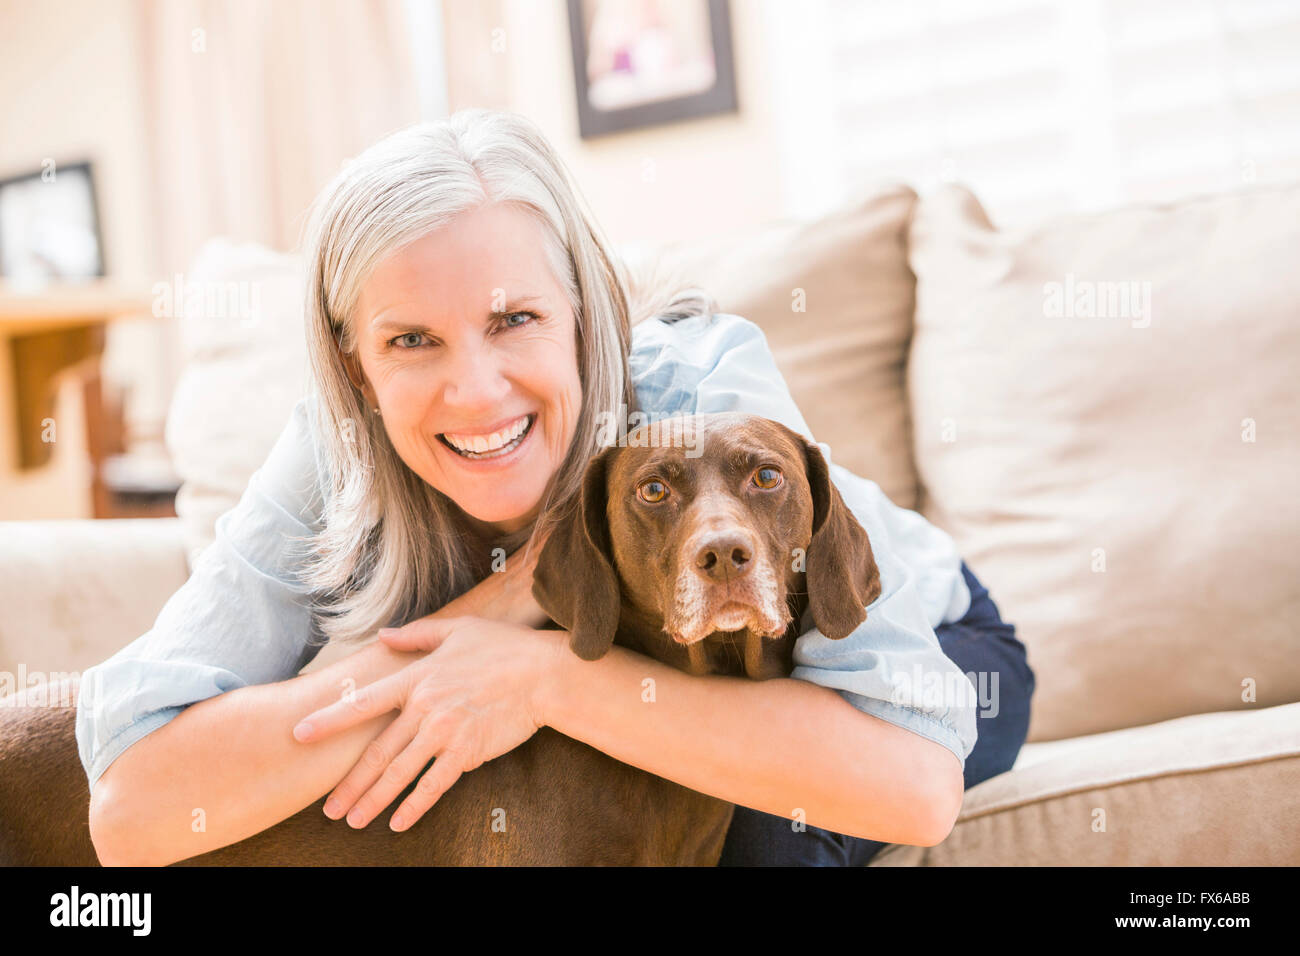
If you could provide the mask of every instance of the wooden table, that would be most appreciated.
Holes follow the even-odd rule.
[[[0,347],[7,353],[9,387],[0,404],[0,412],[10,419],[0,426],[0,432],[15,436],[4,450],[5,472],[27,473],[49,464],[53,446],[46,433],[48,424],[54,417],[58,382],[65,374],[77,374],[85,382],[87,451],[96,467],[102,455],[104,419],[99,386],[99,362],[103,352],[108,322],[124,318],[136,318],[152,315],[152,298],[139,288],[129,288],[106,279],[82,284],[28,289],[0,283]],[[104,491],[99,485],[99,468],[94,467],[96,512]]]

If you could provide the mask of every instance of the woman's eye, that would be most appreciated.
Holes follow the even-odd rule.
[[[753,476],[753,482],[758,488],[769,489],[777,487],[782,482],[782,474],[779,469],[771,467],[765,467],[757,470]]]
[[[423,340],[422,333],[414,332],[409,332],[396,337],[390,341],[390,345],[400,343],[399,347],[404,348],[415,348],[419,347]]]
[[[640,484],[637,489],[638,496],[643,500],[649,503],[656,503],[660,502],[666,498],[668,494],[667,486],[662,482],[655,479],[651,479]]]
[[[537,318],[537,314],[529,311],[512,312],[505,317],[504,325],[508,328],[516,328],[528,323],[528,321]],[[520,321],[512,321],[516,319],[520,319]]]

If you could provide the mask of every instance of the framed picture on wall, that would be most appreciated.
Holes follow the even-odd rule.
[[[737,110],[737,103],[728,0],[568,0],[580,133],[583,138]]]
[[[0,277],[16,284],[81,281],[105,275],[105,267],[98,211],[91,164],[87,162],[63,165],[50,162],[44,169],[0,181]]]

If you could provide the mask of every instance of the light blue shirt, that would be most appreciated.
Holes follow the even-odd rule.
[[[152,629],[102,663],[83,673],[76,718],[77,747],[92,788],[117,755],[194,703],[242,686],[288,680],[320,650],[320,632],[305,606],[288,537],[304,537],[320,529],[328,466],[314,437],[308,397],[298,403],[266,462],[254,473],[238,505],[216,520],[214,541],[200,555],[187,582],[167,601]],[[827,639],[805,614],[795,648],[793,677],[835,689],[858,709],[943,745],[964,764],[976,741],[975,698],[969,680],[941,650],[933,628],[962,618],[971,603],[951,537],[912,512],[894,506],[875,483],[834,464],[828,446],[818,443],[829,461],[832,481],[869,536],[883,585],[862,626],[840,641]],[[671,322],[653,318],[634,326],[629,363],[641,409],[651,421],[675,414],[739,411],[774,419],[810,438],[814,437],[792,399],[759,327],[740,316],[721,313]]]

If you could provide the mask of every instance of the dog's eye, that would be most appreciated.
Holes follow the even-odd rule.
[[[757,487],[764,489],[771,489],[777,487],[782,482],[782,474],[779,469],[771,467],[764,467],[757,470],[754,474],[752,480]]]
[[[667,486],[662,482],[656,479],[650,479],[640,484],[637,489],[638,496],[643,500],[650,503],[657,503],[665,499],[668,494]]]

